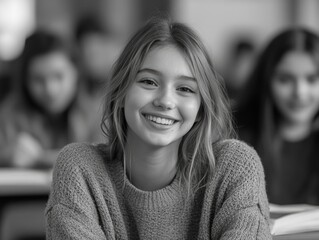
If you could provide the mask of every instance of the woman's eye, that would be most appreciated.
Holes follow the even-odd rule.
[[[157,86],[156,82],[154,80],[148,79],[143,79],[139,81],[139,82],[149,86]]]
[[[294,78],[292,76],[286,75],[278,75],[276,78],[277,82],[279,82],[281,84],[286,84],[290,83],[294,81]]]
[[[36,76],[31,76],[30,79],[33,84],[39,84],[37,85],[42,84],[45,82],[45,78],[44,77],[35,75]]]
[[[180,91],[190,93],[194,93],[194,92],[191,88],[187,87],[181,87],[177,89]]]

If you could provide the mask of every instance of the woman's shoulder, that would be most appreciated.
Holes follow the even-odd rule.
[[[226,140],[221,140],[213,144],[213,146],[214,150],[217,155],[221,154],[232,153],[242,152],[244,153],[248,152],[249,153],[256,153],[255,149],[250,145],[244,141],[243,140],[233,139],[224,139]]]
[[[49,208],[56,204],[61,203],[72,208],[81,207],[85,205],[88,206],[92,204],[92,196],[100,197],[103,191],[107,188],[112,188],[112,179],[111,179],[104,161],[105,161],[105,150],[106,145],[102,144],[97,145],[89,143],[71,143],[63,147],[60,152],[53,170],[51,190],[52,193],[48,204]]]
[[[58,157],[55,166],[56,169],[87,169],[97,167],[101,167],[99,165],[103,164],[104,161],[107,161],[109,155],[107,149],[108,149],[106,144],[79,143],[70,143],[62,148],[58,155]]]
[[[236,171],[245,171],[249,172],[253,171],[258,172],[263,171],[262,162],[261,164],[260,158],[258,154],[253,147],[249,145],[245,142],[240,140],[234,139],[223,140],[218,142],[214,144],[214,149],[216,160],[216,165],[220,167],[226,167],[228,170],[233,169]]]

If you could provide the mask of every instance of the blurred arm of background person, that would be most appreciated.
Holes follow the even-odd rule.
[[[1,125],[0,142],[0,167],[7,167],[30,168],[47,168],[53,165],[58,153],[59,149],[54,150],[52,149],[45,149],[37,139],[27,132],[18,132],[13,128],[14,123],[8,123],[4,124],[2,123],[10,120],[3,120]]]

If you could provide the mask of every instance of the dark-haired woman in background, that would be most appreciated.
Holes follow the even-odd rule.
[[[259,57],[257,64],[250,80],[250,94],[246,94],[242,102],[242,108],[235,114],[240,137],[254,146],[261,157],[265,170],[267,190],[270,202],[280,204],[295,204],[300,203],[319,204],[318,178],[319,144],[318,118],[319,114],[319,37],[310,31],[302,28],[285,30],[275,37],[266,47]]]
[[[25,47],[21,56],[18,60],[16,84],[13,94],[6,99],[0,110],[0,165],[5,167],[28,168],[42,168],[50,170],[54,164],[59,150],[69,142],[86,142],[99,141],[100,137],[99,116],[97,112],[99,105],[89,97],[88,90],[84,86],[78,65],[78,57],[72,47],[57,35],[47,31],[39,30],[28,37],[25,43]],[[46,200],[41,199],[19,200],[7,202],[3,209],[0,230],[0,239],[15,239],[19,236],[28,237],[32,239],[44,238],[44,224],[45,220],[43,215]]]
[[[80,141],[92,141],[97,139],[97,131],[99,124],[92,121],[92,116],[96,116],[96,114],[90,114],[87,99],[80,86],[80,75],[76,64],[77,58],[74,52],[70,46],[56,35],[45,31],[37,31],[27,38],[24,51],[23,51],[17,71],[19,75],[15,91],[3,104],[0,111],[0,165],[4,166],[21,167],[51,167],[56,158],[58,150],[69,142]]]

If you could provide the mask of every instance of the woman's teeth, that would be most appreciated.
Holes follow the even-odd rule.
[[[151,121],[155,122],[159,124],[168,125],[172,125],[174,122],[174,120],[163,118],[158,117],[149,115],[146,115],[146,118]]]

